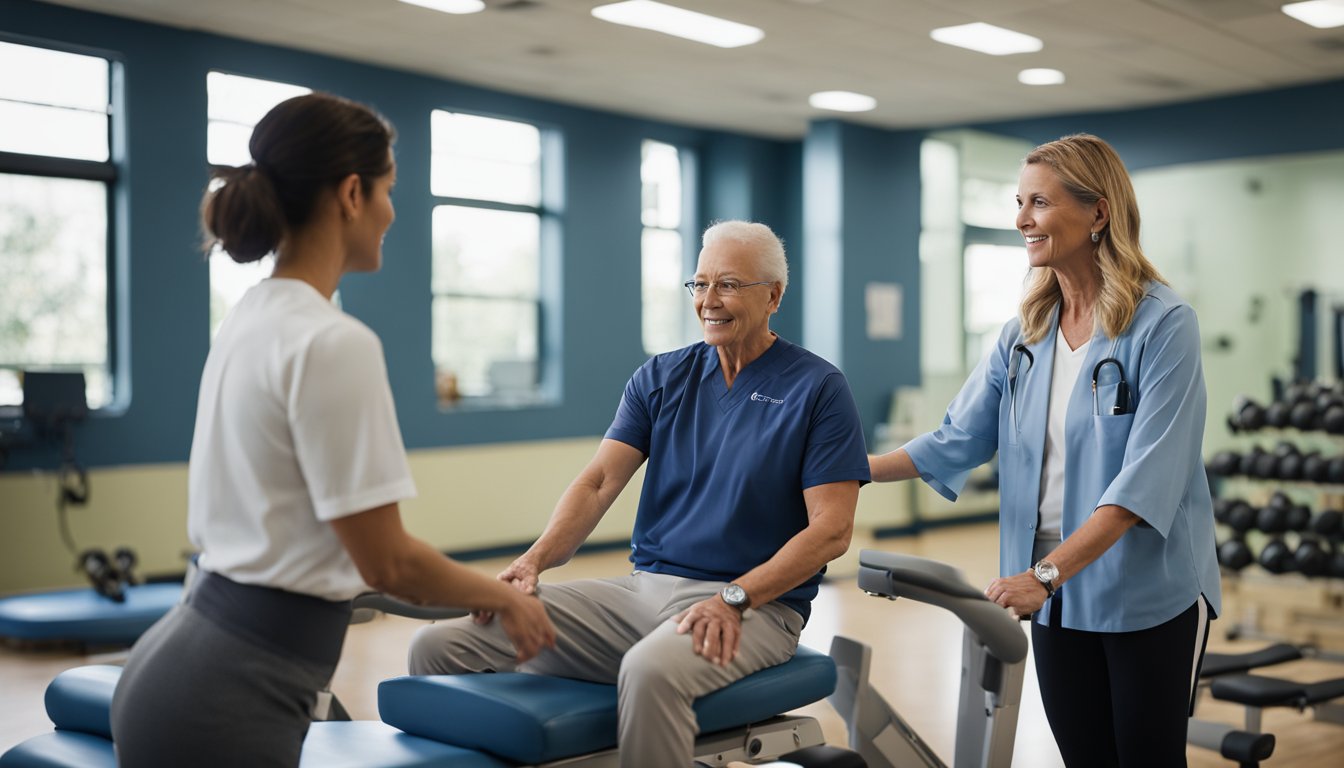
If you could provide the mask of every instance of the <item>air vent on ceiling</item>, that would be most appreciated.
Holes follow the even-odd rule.
[[[1319,49],[1330,52],[1337,52],[1344,51],[1344,37],[1326,37],[1312,40],[1311,44]]]
[[[545,5],[537,0],[499,0],[493,1],[487,0],[488,6],[491,10],[506,11],[529,11],[541,8]]]

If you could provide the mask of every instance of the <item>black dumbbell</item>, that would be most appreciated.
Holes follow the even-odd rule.
[[[1298,430],[1307,431],[1318,429],[1317,412],[1314,402],[1307,400],[1301,400],[1291,407],[1289,418],[1289,425]]]
[[[1238,538],[1223,542],[1217,549],[1217,557],[1219,562],[1223,567],[1233,571],[1240,571],[1249,565],[1254,559],[1246,543]]]
[[[1309,400],[1314,398],[1314,392],[1308,382],[1297,381],[1289,384],[1285,390],[1282,400],[1291,406],[1292,405],[1305,400]]]
[[[1311,577],[1326,575],[1330,570],[1332,555],[1323,542],[1307,537],[1300,541],[1293,555],[1294,562],[1293,567],[1304,575]]]
[[[1311,521],[1309,529],[1314,533],[1327,538],[1338,534],[1344,526],[1344,514],[1337,510],[1329,509],[1318,512]]]
[[[1340,404],[1336,403],[1329,406],[1323,413],[1321,417],[1321,427],[1327,432],[1331,434],[1344,434],[1344,404]]]
[[[1289,425],[1291,408],[1289,403],[1282,401],[1275,401],[1266,407],[1265,416],[1265,424],[1270,427],[1282,429]]]
[[[1226,524],[1235,531],[1239,533],[1244,533],[1256,526],[1257,511],[1244,501],[1237,500],[1228,509]]]
[[[1311,509],[1305,505],[1292,505],[1286,515],[1286,526],[1287,530],[1297,532],[1305,531],[1309,526],[1312,516]]]
[[[119,575],[104,551],[100,549],[90,549],[80,554],[75,567],[84,573],[97,593],[110,600],[120,603],[125,601],[125,596]]]
[[[1327,481],[1328,461],[1317,451],[1313,451],[1303,456],[1301,476],[1303,480],[1319,483]]]
[[[1242,458],[1240,454],[1234,451],[1228,450],[1224,450],[1215,454],[1210,463],[1210,470],[1214,475],[1226,477],[1235,475],[1239,473]]]
[[[1344,485],[1344,456],[1337,456],[1329,460],[1326,472],[1326,482],[1331,484]]]
[[[1235,402],[1233,412],[1228,418],[1228,426],[1234,433],[1244,431],[1255,431],[1261,429],[1265,426],[1265,408],[1249,398],[1240,395]]]
[[[138,563],[138,559],[134,551],[128,547],[123,546],[118,548],[113,555],[114,562],[123,584],[130,586],[138,585],[141,581],[134,571]]]
[[[1258,510],[1256,517],[1255,527],[1262,532],[1273,534],[1284,533],[1287,529],[1287,517],[1291,504],[1285,507],[1272,504]]]
[[[1283,480],[1300,480],[1302,476],[1303,457],[1295,445],[1288,443],[1280,443],[1276,448],[1274,454],[1276,462],[1274,470],[1274,476]]]
[[[1260,553],[1258,560],[1261,567],[1272,574],[1282,574],[1291,571],[1295,564],[1293,552],[1282,539],[1274,539],[1266,544]]]
[[[1303,531],[1309,526],[1311,518],[1311,509],[1304,505],[1296,505],[1283,491],[1275,491],[1271,496],[1267,505],[1257,513],[1256,526],[1259,530],[1269,533],[1281,533],[1287,531]]]
[[[1238,467],[1236,474],[1252,477],[1254,476],[1254,469],[1257,461],[1267,453],[1258,445],[1252,446],[1251,450],[1240,455]]]
[[[1283,454],[1277,448],[1275,453],[1260,452],[1253,457],[1250,476],[1265,479],[1277,479],[1279,462]],[[1287,444],[1280,444],[1280,448]]]

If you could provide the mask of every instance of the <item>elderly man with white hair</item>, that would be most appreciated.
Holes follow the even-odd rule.
[[[696,728],[693,701],[761,669],[782,663],[793,656],[826,564],[848,549],[859,488],[871,478],[861,425],[849,386],[838,368],[771,332],[768,319],[778,310],[789,281],[782,242],[763,224],[728,220],[706,230],[695,276],[687,284],[705,340],[649,359],[629,380],[613,421],[592,460],[562,495],[539,539],[497,577],[521,591],[540,595],[557,629],[557,645],[521,666],[499,623],[482,614],[423,628],[413,642],[408,663],[412,674],[449,674],[516,670],[618,684],[620,764],[627,767],[691,766]],[[648,462],[631,543],[633,572],[622,577],[539,584],[541,572],[569,561],[642,463]]]

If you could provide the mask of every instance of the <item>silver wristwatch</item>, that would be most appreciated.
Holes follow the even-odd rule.
[[[750,602],[749,597],[743,588],[734,583],[723,588],[720,594],[724,602],[730,606],[742,611],[749,607]]]
[[[1057,588],[1055,582],[1059,577],[1059,570],[1056,565],[1046,560],[1041,560],[1032,567],[1032,572],[1036,579],[1045,587],[1048,597],[1053,597]]]

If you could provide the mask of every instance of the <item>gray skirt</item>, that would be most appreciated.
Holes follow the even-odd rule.
[[[111,724],[119,765],[125,768],[160,766],[297,766],[317,693],[330,681],[339,657],[350,614],[349,602],[336,603],[264,587],[238,584],[216,574],[202,573],[185,600],[146,632],[134,646],[112,699]]]

